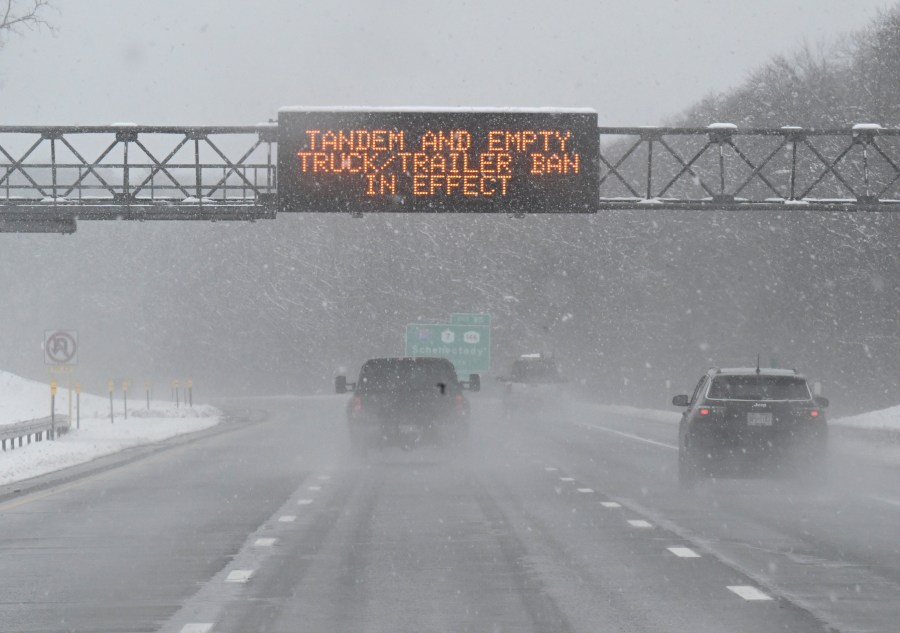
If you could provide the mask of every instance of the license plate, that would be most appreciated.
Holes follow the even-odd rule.
[[[747,414],[747,423],[751,426],[772,426],[772,413],[751,412]]]

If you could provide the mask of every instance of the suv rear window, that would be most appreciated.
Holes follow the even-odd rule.
[[[537,383],[550,383],[559,381],[560,375],[557,367],[554,361],[543,359],[521,359],[514,362],[511,377],[514,382]]]
[[[808,400],[812,397],[806,380],[802,378],[789,376],[740,375],[738,376],[717,376],[713,378],[707,394],[709,399],[736,400]]]
[[[386,358],[367,361],[361,368],[358,386],[361,390],[371,392],[377,391],[420,390],[432,390],[439,382],[451,389],[455,389],[457,385],[457,377],[452,362],[442,359],[414,358],[400,358],[396,359]]]

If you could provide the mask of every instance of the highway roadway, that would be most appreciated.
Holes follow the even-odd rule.
[[[351,454],[342,422],[343,396],[231,400],[220,404],[230,415],[220,427],[0,490],[0,632],[116,632],[161,631],[177,633],[316,632],[442,633],[446,632],[801,633],[816,631],[897,632],[900,619],[900,448],[833,432],[828,481],[728,480],[706,482],[693,492],[680,491],[675,478],[677,425],[668,420],[570,403],[505,419],[496,399],[473,397],[474,425],[467,450],[376,451],[365,460]]]

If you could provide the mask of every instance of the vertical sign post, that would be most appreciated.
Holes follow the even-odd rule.
[[[179,380],[173,381],[173,386],[175,397],[176,408],[180,408]]]
[[[150,408],[150,402],[151,384],[148,382],[145,383],[146,399],[147,409],[149,412]]]
[[[122,385],[123,399],[124,419],[127,420],[127,393],[129,385],[128,382],[123,382]]]
[[[187,395],[189,402],[189,407],[193,407],[192,392],[192,379],[188,379],[187,382]]]
[[[51,403],[51,419],[50,440],[55,439],[56,434],[55,423],[55,399],[57,391],[57,384],[55,380],[50,383]]]
[[[76,428],[80,430],[80,399],[81,387],[79,383],[76,383],[75,387],[76,391]]]
[[[108,386],[110,406],[110,418],[111,424],[114,423],[114,406],[113,399],[114,389],[114,385],[113,381],[109,381]]]

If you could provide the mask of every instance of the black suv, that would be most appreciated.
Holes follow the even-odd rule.
[[[713,368],[700,378],[692,396],[678,395],[673,398],[673,405],[687,407],[679,425],[679,482],[686,487],[692,487],[698,479],[711,476],[732,477],[791,473],[801,476],[819,476],[824,462],[827,438],[826,416],[823,409],[829,405],[827,399],[813,395],[805,378],[794,370],[768,369],[719,369]]]
[[[467,434],[470,405],[462,390],[479,391],[481,378],[476,374],[470,375],[468,383],[459,381],[452,362],[442,358],[408,357],[370,359],[364,363],[356,383],[348,383],[345,376],[337,376],[335,381],[336,393],[345,393],[352,389],[353,395],[347,405],[347,418],[352,446],[359,452],[364,453],[371,447],[398,446],[407,451],[424,443],[439,445],[461,443]]]

